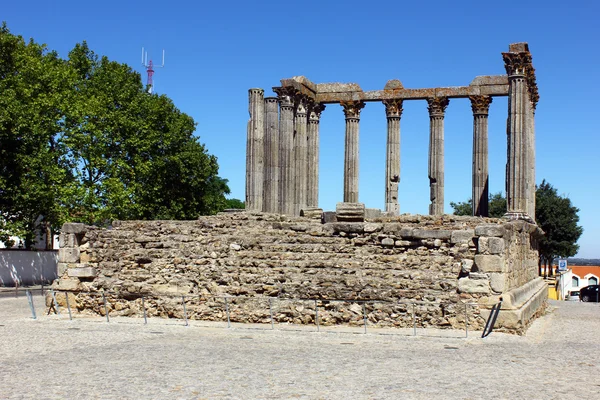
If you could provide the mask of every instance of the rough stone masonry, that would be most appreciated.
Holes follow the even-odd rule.
[[[370,325],[391,327],[411,327],[413,323],[411,302],[416,302],[416,318],[418,327],[464,328],[464,303],[469,303],[469,327],[481,330],[492,306],[502,299],[502,309],[497,326],[504,330],[520,333],[542,311],[547,297],[545,284],[537,275],[535,243],[540,232],[536,225],[521,220],[487,219],[472,217],[407,215],[375,218],[358,222],[323,222],[319,219],[260,213],[240,212],[203,217],[196,221],[116,221],[108,230],[79,224],[64,224],[59,253],[59,279],[53,283],[59,305],[65,307],[67,294],[72,308],[104,315],[103,301],[99,291],[105,291],[110,315],[142,316],[142,296],[149,317],[183,317],[182,296],[185,296],[187,318],[225,321],[227,307],[232,321],[269,323],[271,302],[274,321],[281,322],[315,324],[315,299],[321,324],[363,324],[362,303],[332,300],[366,300],[365,309]],[[232,296],[226,305],[223,296]]]

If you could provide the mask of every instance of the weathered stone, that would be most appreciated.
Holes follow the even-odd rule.
[[[474,262],[473,260],[469,259],[463,259],[461,263],[461,272],[464,274],[468,274],[472,269]]]
[[[75,278],[73,279],[61,278],[63,279],[55,280],[53,284],[53,286],[52,284],[53,289],[63,291],[61,290],[68,291],[76,291],[80,289],[80,283],[79,279]]]
[[[80,256],[79,261],[81,263],[85,263],[90,262],[90,254],[87,252],[83,252],[79,254],[81,255]]]
[[[366,104],[361,101],[347,101],[340,103],[344,109],[346,124],[345,141],[344,174],[344,202],[351,203],[358,203],[359,199],[358,191],[359,185],[359,129],[360,111]],[[363,219],[364,217],[364,204],[363,206]]]
[[[488,250],[490,254],[503,254],[505,249],[504,240],[503,238],[495,237],[490,237],[488,240]]]
[[[57,264],[57,274],[59,278],[65,273],[68,267],[68,265],[67,263],[59,262]]]
[[[382,213],[380,209],[374,208],[365,208],[365,219],[369,219],[380,218],[382,215]]]
[[[336,208],[336,215],[337,221],[344,222],[363,222],[365,218],[365,207],[363,203],[353,203],[345,202],[343,203],[337,203]]]
[[[429,207],[429,215],[444,215],[444,114],[449,102],[448,97],[441,96],[441,97],[434,96],[434,97],[427,98],[430,121],[429,152],[429,163],[428,172],[430,183],[430,197],[431,203]]]
[[[381,231],[383,228],[383,224],[375,223],[365,223],[364,226],[364,232],[367,233],[372,233]]]
[[[475,236],[500,237],[504,236],[505,231],[504,226],[497,224],[486,224],[484,225],[480,225],[475,228]]]
[[[65,249],[60,248],[58,254],[58,261],[64,263],[78,263],[80,259],[80,252],[79,248],[63,248]]]
[[[450,243],[454,244],[463,243],[468,243],[466,244],[472,243],[474,235],[474,230],[469,229],[471,230],[464,230],[452,231],[450,241]]]
[[[67,270],[67,274],[69,277],[84,278],[93,278],[97,276],[97,271],[95,268],[91,267],[82,267],[80,268],[70,268]]]
[[[460,293],[477,294],[481,294],[486,295],[490,293],[490,288],[489,281],[484,279],[470,279],[467,277],[458,279],[458,292]]]
[[[323,209],[316,207],[304,207],[300,212],[300,216],[306,217],[312,219],[322,219]]]
[[[414,229],[412,232],[412,238],[417,239],[436,239],[449,240],[453,232],[449,230],[438,230],[418,229]],[[411,236],[400,235],[403,237],[411,237]]]
[[[241,246],[240,245],[235,243],[231,243],[230,245],[230,249],[236,251],[237,251],[241,250]]]
[[[85,224],[81,223],[66,223],[62,225],[61,232],[63,233],[79,235],[82,234],[86,232],[86,228]]]
[[[475,255],[474,261],[477,271],[486,272],[504,272],[504,262],[503,257],[496,255],[481,255],[477,254],[479,255]]]
[[[325,224],[326,223],[330,223],[337,222],[337,220],[336,213],[331,211],[325,211],[327,212],[323,212],[321,222]]]
[[[492,290],[497,293],[502,293],[505,291],[506,285],[506,277],[504,273],[490,273],[490,285]]]
[[[332,224],[335,233],[343,232],[346,233],[363,233],[364,231],[364,224],[360,223],[342,222],[337,222]]]
[[[395,243],[394,239],[387,237],[383,239],[382,239],[381,243],[383,246],[392,247],[393,247]]]

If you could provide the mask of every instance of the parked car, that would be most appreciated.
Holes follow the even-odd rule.
[[[569,292],[566,297],[566,300],[571,301],[580,301],[580,291],[576,290],[572,290],[574,291],[569,291]]]
[[[584,302],[599,302],[600,300],[600,285],[590,285],[580,289],[579,298]]]

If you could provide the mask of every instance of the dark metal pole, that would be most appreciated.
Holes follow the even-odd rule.
[[[364,332],[366,335],[367,331],[367,322],[366,307],[366,303],[363,302],[363,312],[364,328]]]
[[[184,314],[185,326],[188,326],[187,312],[186,309],[185,300],[185,296],[182,296],[182,302]]]
[[[30,291],[28,290],[26,290],[26,296],[27,296],[30,307],[32,313],[32,317],[33,319],[37,319],[35,311],[35,307],[34,307],[32,295]]]
[[[315,298],[314,302],[315,306],[315,320],[317,328],[317,331],[320,331],[319,321],[318,308],[317,301]]]
[[[106,301],[105,293],[103,291],[102,293],[103,302],[104,306],[105,312],[107,322],[110,322],[109,317]]]
[[[230,320],[229,308],[228,306],[227,297],[224,297],[225,301],[226,310],[227,320],[227,327],[229,328],[231,327]]]
[[[67,308],[68,308],[69,318],[71,321],[72,319],[72,315],[70,306],[69,301],[69,292],[65,292]]]
[[[274,322],[272,308],[272,299],[270,298],[268,299],[269,305],[270,319],[272,328],[274,331]]]
[[[142,303],[143,312],[144,320],[144,324],[147,324],[147,316],[146,312],[144,296],[141,297]]]

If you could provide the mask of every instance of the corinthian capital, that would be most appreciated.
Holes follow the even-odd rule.
[[[400,118],[402,114],[403,110],[402,106],[403,104],[403,100],[401,99],[387,99],[389,100],[384,100],[382,101],[385,106],[386,112],[386,116],[389,118]]]
[[[527,52],[514,52],[502,53],[503,59],[505,63],[505,68],[509,76],[516,75],[526,75],[527,71],[532,65],[532,60],[531,53]]]
[[[449,99],[446,97],[434,97],[427,99],[428,105],[428,110],[431,117],[437,116],[438,117],[443,117],[446,109],[449,103]]]
[[[321,115],[325,108],[325,105],[322,103],[309,103],[309,121],[312,122],[319,122]]]
[[[344,109],[345,119],[360,119],[360,112],[363,107],[364,109],[365,103],[362,101],[342,101],[340,103]]]
[[[492,96],[476,95],[474,96],[468,96],[471,102],[472,110],[474,115],[489,115],[489,107],[492,102]]]
[[[289,87],[274,87],[273,90],[278,96],[280,103],[281,107],[293,107],[294,102],[295,90]]]

